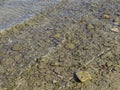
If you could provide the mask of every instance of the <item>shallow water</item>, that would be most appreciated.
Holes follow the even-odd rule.
[[[6,30],[6,33],[0,33],[0,90],[60,90],[80,90],[78,89],[87,90],[104,90],[120,90],[120,76],[120,33],[118,30],[120,30],[120,18],[119,20],[120,13],[119,8],[120,4],[120,0],[63,0],[63,2],[59,3],[52,9],[36,8],[34,7],[41,5],[40,7],[51,6],[51,4],[53,8],[53,4],[48,3],[48,4],[44,3],[40,4],[41,3],[33,3],[36,5],[32,5],[33,2],[31,0],[27,1],[23,0],[12,0],[13,2],[9,5],[8,1],[1,2],[1,10],[5,13],[0,13],[1,16],[6,15],[2,20],[11,21],[7,23],[11,23],[13,21],[21,21],[27,19],[31,15],[44,9],[45,11],[30,20],[24,24],[18,25],[14,28]],[[85,80],[82,84],[75,73],[79,71],[85,73],[83,72],[88,72],[88,74],[81,74],[81,76],[85,75],[86,82]],[[88,80],[86,76],[91,76],[89,79]],[[117,33],[115,29],[111,30],[114,28],[118,29]],[[3,10],[8,10],[7,13]],[[106,15],[108,18],[103,17]],[[90,79],[92,76],[92,81]],[[12,15],[14,16],[12,19]]]
[[[16,24],[26,20],[27,19],[32,16],[36,13],[37,13],[45,9],[45,7],[48,7],[57,3],[61,1],[62,0],[0,0],[0,30],[4,30],[4,29]]]

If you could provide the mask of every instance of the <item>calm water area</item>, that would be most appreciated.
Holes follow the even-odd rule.
[[[60,2],[62,0],[0,0],[0,30],[3,30],[11,26],[26,20],[30,18],[30,17],[35,15],[35,14],[40,12],[46,8],[47,7],[49,7],[56,4]]]

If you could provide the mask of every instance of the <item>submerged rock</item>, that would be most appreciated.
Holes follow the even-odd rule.
[[[116,28],[111,28],[110,30],[114,32],[119,32],[119,29],[115,27]]]
[[[102,16],[103,19],[109,19],[110,17],[110,16],[105,14],[105,15]]]
[[[87,27],[88,30],[94,29],[94,26],[92,24],[88,24]]]
[[[83,83],[87,81],[92,79],[90,74],[88,73],[90,72],[84,71],[79,71],[75,73],[77,74],[76,75],[79,80]]]
[[[74,49],[75,47],[76,46],[72,43],[66,43],[65,48],[68,49]]]
[[[19,44],[14,44],[12,48],[12,50],[17,51],[21,50],[22,48],[23,47]]]

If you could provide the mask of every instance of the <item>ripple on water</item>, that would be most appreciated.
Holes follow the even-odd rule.
[[[4,29],[16,24],[26,20],[32,16],[34,16],[34,14],[40,12],[42,9],[43,11],[45,7],[48,7],[61,1],[62,0],[0,0],[0,30],[4,30]]]

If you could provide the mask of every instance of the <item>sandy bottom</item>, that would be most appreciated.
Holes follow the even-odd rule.
[[[25,22],[15,26],[11,27],[4,31],[0,32],[0,90],[120,90],[120,0],[97,0],[97,2],[93,2],[89,0],[86,3],[84,0],[78,1],[80,0],[72,0],[70,1],[64,1],[60,3],[53,7],[47,9],[46,11],[42,12],[35,17]],[[79,71],[84,71],[88,72],[92,79],[84,82],[79,81],[75,73]]]

